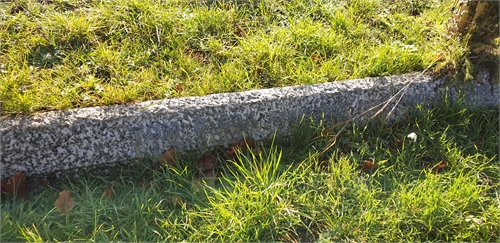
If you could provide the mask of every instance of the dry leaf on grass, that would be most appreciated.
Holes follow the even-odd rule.
[[[175,88],[175,89],[177,92],[181,92],[183,89],[182,85],[181,84],[177,84]]]
[[[237,157],[236,155],[236,151],[232,148],[228,150],[227,149],[226,154],[227,158],[231,160],[235,161]]]
[[[203,178],[199,178],[195,177],[193,181],[192,186],[191,188],[193,192],[197,194],[199,193],[203,193],[206,187],[214,187],[215,185],[216,179],[215,175],[213,171],[206,172],[208,176],[204,175],[204,177]]]
[[[448,162],[446,160],[442,159],[440,163],[432,168],[432,173],[437,174],[443,169],[447,167],[448,167]]]
[[[234,161],[234,159],[235,161],[237,157],[236,154],[236,150],[238,149],[239,145],[237,142],[233,142],[231,143],[231,147],[230,149],[226,151],[226,156],[230,159]]]
[[[375,163],[373,159],[365,159],[361,165],[361,168],[363,172],[369,173],[373,172],[376,168]]]
[[[167,198],[171,201],[174,206],[181,206],[181,207],[185,204],[187,209],[192,208],[192,205],[186,202],[186,204],[184,201],[181,196],[176,195],[174,196],[167,196]]]
[[[204,187],[202,183],[199,178],[196,178],[193,180],[192,189],[195,193],[198,193],[203,192],[203,187]]]
[[[440,53],[436,56],[434,58],[435,61],[437,61],[442,58],[442,56],[445,54],[442,52]]]
[[[168,200],[169,198],[170,200],[174,206],[182,206],[184,202],[183,201],[181,197],[179,196],[167,196]]]
[[[250,138],[240,141],[239,146],[242,151],[246,151],[248,148],[253,149],[255,148],[255,140],[253,138]]]
[[[262,156],[264,155],[264,151],[258,148],[254,148],[253,150],[252,148],[252,152],[254,155],[258,155]]]
[[[176,161],[179,159],[179,154],[174,150],[176,149],[171,148],[170,150],[163,153],[162,156],[162,161],[167,164],[173,167],[176,167],[177,165]]]
[[[255,147],[255,141],[252,137],[247,139],[241,140],[239,143],[235,142],[230,143],[232,144],[230,149],[226,151],[226,156],[231,160],[235,161],[237,157],[236,154],[238,149],[242,152],[248,151],[246,150],[250,149],[255,154],[261,154],[262,152],[261,150]]]
[[[235,148],[239,146],[239,143],[235,142],[232,142],[231,145],[232,148]]]
[[[396,150],[402,148],[403,143],[404,139],[402,137],[399,137],[395,138],[390,142],[389,147],[394,150]]]
[[[0,186],[1,190],[1,194],[3,195],[3,194],[8,192],[7,189],[7,180],[1,180],[1,188]]]
[[[324,61],[322,57],[321,56],[316,54],[312,54],[310,58],[315,62],[318,63],[322,63]]]
[[[23,172],[18,172],[13,175],[7,180],[2,180],[1,183],[1,193],[11,193],[14,197],[18,196],[21,197],[25,197],[27,194],[26,183],[25,178],[23,174]]]
[[[67,214],[74,206],[74,198],[70,196],[70,192],[69,190],[65,190],[61,192],[60,191],[58,199],[55,201],[54,205],[60,214]]]
[[[114,194],[113,189],[115,185],[115,182],[113,182],[111,186],[107,185],[105,185],[105,190],[103,194],[103,197],[107,199],[114,200],[115,195]]]
[[[42,177],[41,183],[43,187],[47,188],[49,184],[49,180],[45,177],[43,179]]]
[[[364,161],[361,166],[362,166],[363,169],[373,169],[375,166],[374,161],[372,159],[368,159]]]
[[[204,177],[203,179],[207,185],[207,186],[214,187],[216,179],[215,174],[213,170],[209,171],[204,172]]]
[[[235,31],[235,35],[237,35],[239,37],[244,37],[246,34],[244,30],[239,27],[236,27]]]
[[[191,58],[200,62],[206,62],[206,58],[205,58],[203,53],[198,51],[191,51],[187,53]]]
[[[212,155],[208,153],[206,153],[200,160],[197,164],[197,166],[199,169],[206,185],[213,187],[215,184],[215,174],[214,170],[213,170],[217,162],[216,158]]]
[[[211,170],[215,167],[217,161],[215,157],[209,153],[207,153],[203,155],[203,156],[199,161],[197,164],[197,166],[202,173],[204,173]]]

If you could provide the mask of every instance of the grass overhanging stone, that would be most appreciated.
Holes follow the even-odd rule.
[[[140,1],[119,0],[113,1],[47,1],[27,0],[23,1],[5,1],[0,4],[0,90],[2,113],[10,115],[138,102],[168,98],[193,96],[287,86],[312,84],[351,79],[393,75],[421,71],[441,55],[443,60],[452,61],[463,54],[464,50],[457,38],[448,37],[447,26],[454,0],[396,1],[351,0],[319,1],[302,0],[284,1],[267,0],[259,1],[150,0]]]

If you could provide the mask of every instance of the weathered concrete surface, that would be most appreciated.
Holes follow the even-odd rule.
[[[433,80],[429,77],[416,74],[362,79],[305,86],[289,87],[175,99],[170,99],[133,104],[77,109],[59,112],[50,112],[1,120],[0,135],[1,177],[4,178],[19,170],[24,171],[28,174],[42,174],[57,171],[121,161],[146,155],[158,155],[173,146],[180,151],[204,148],[240,140],[243,136],[261,139],[272,137],[276,129],[285,134],[291,125],[305,115],[318,119],[323,115],[327,118],[350,118],[388,99],[408,83],[412,82],[403,98],[393,113],[393,117],[399,117],[415,104],[423,102],[430,104],[443,98],[446,91],[450,97],[457,97],[458,88],[454,86],[446,88],[443,80]],[[471,82],[460,88],[466,95],[466,104],[473,106],[498,106],[500,98],[498,86]]]

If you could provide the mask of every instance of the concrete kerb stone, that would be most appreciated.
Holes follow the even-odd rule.
[[[114,106],[85,108],[62,111],[49,112],[25,116],[2,118],[0,132],[1,177],[5,179],[17,171],[23,171],[30,175],[44,174],[123,161],[150,155],[155,156],[172,147],[180,151],[209,148],[218,145],[227,145],[233,141],[238,141],[245,137],[251,137],[257,140],[271,138],[277,130],[282,134],[287,134],[292,125],[304,116],[311,117],[316,120],[327,119],[351,118],[374,106],[386,101],[411,81],[412,82],[405,94],[392,114],[392,118],[402,116],[418,103],[433,104],[447,96],[453,100],[457,99],[460,93],[465,94],[465,103],[471,107],[498,106],[500,98],[498,85],[493,86],[487,83],[470,82],[462,85],[445,86],[444,79],[433,79],[429,76],[417,74],[406,74],[394,76],[361,79],[310,85],[218,94],[197,97],[177,98]],[[395,104],[396,98],[381,115],[385,115]]]

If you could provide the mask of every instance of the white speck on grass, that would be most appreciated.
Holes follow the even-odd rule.
[[[413,140],[413,142],[416,142],[417,140],[417,136],[418,138],[417,134],[416,134],[413,132],[407,135],[408,138]]]

